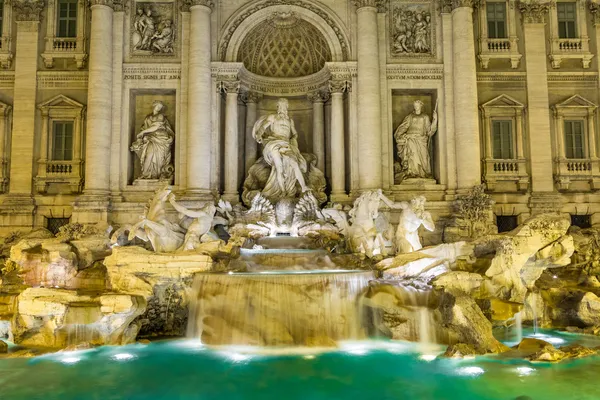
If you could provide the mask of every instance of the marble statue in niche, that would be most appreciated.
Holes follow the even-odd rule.
[[[141,171],[140,176],[136,179],[149,180],[154,180],[169,181],[173,178],[174,168],[171,162],[172,158],[172,150],[175,134],[167,118],[164,113],[165,109],[165,105],[160,101],[154,101],[152,113],[147,115],[141,128],[135,140],[132,144],[130,150],[136,154],[140,162]]]
[[[427,54],[431,55],[433,53],[432,32],[433,27],[429,5],[423,5],[411,4],[409,5],[396,5],[392,15],[392,46],[391,51],[394,56]]]
[[[261,193],[265,198],[274,203],[285,198],[295,198],[308,191],[312,191],[317,200],[321,203],[326,201],[325,187],[326,185],[324,175],[316,166],[316,157],[312,154],[302,154],[299,149],[297,140],[298,136],[293,120],[288,116],[288,99],[280,98],[277,104],[277,112],[258,119],[254,125],[252,133],[254,140],[263,145],[262,156],[249,170],[244,186],[242,197],[245,203],[249,204],[256,194]]]
[[[132,52],[135,54],[170,54],[174,53],[174,43],[173,10],[172,3],[136,3],[136,12],[133,17],[132,22],[131,36]]]
[[[437,107],[437,102],[431,119],[427,114],[423,113],[423,101],[417,100],[413,103],[414,111],[407,115],[402,122],[396,129],[394,133],[399,161],[399,165],[395,174],[395,180],[399,181],[412,178],[417,178],[432,179],[431,151],[430,153],[432,136],[436,133],[438,124]]]

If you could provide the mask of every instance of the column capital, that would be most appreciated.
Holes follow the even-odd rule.
[[[89,6],[92,7],[97,5],[104,6],[114,9],[116,8],[114,7],[122,7],[122,0],[89,0]]]
[[[182,11],[185,11],[183,12],[189,11],[191,7],[198,6],[203,6],[209,8],[212,12],[212,10],[214,6],[214,2],[211,0],[183,0],[181,7]]]
[[[386,8],[387,8],[386,5],[387,1],[383,0],[351,0],[351,3],[354,4],[357,9],[357,10],[363,8],[368,7],[375,8],[380,12],[385,12]]]
[[[256,92],[247,90],[249,91],[245,91],[245,102],[248,103],[258,103],[263,98],[263,94],[261,93]]]
[[[449,1],[443,1],[443,3],[451,3],[449,4],[452,10],[459,8],[465,7],[468,8],[473,8],[477,6],[478,4],[478,0],[453,0]]]
[[[545,16],[548,12],[553,3],[549,2],[541,2],[533,0],[531,1],[519,1],[519,8],[522,14],[523,18],[523,23],[545,23]]]
[[[39,22],[41,19],[41,13],[45,6],[45,0],[15,0],[13,3],[13,10],[15,14],[15,21],[20,22],[24,21]]]
[[[308,93],[307,96],[308,100],[312,102],[313,103],[325,103],[329,98],[329,94],[327,90],[321,89],[319,89]]]
[[[230,94],[239,94],[241,87],[240,81],[234,80],[236,81],[228,80],[224,80],[217,83],[217,91],[221,93]]]
[[[329,84],[328,88],[331,93],[341,93],[349,91],[351,86],[350,82],[343,80],[331,80],[327,83]]]

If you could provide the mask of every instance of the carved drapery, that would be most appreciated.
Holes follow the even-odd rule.
[[[15,17],[15,21],[30,21],[39,22],[41,19],[41,13],[45,6],[45,0],[16,0],[13,4],[13,10]]]
[[[544,2],[533,1],[529,2],[519,2],[519,8],[523,16],[523,23],[545,23],[545,16],[548,12],[551,6],[551,2]]]

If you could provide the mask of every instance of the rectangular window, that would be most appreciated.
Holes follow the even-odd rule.
[[[591,220],[590,215],[577,215],[571,214],[571,224],[572,226],[576,226],[583,229],[590,228],[591,228]]]
[[[559,38],[565,38],[565,39],[577,37],[576,26],[576,2],[558,2],[556,5],[557,9],[557,13],[559,33]]]
[[[56,33],[57,37],[69,38],[73,38],[77,37],[77,16],[78,0],[58,0],[57,21],[57,31]]]
[[[564,120],[565,146],[565,156],[569,159],[581,159],[585,158],[584,145],[584,137],[583,120]]]
[[[73,129],[74,123],[67,121],[53,121],[52,160],[59,161],[71,161],[73,156]]]
[[[517,228],[518,225],[517,220],[517,216],[496,216],[496,222],[498,229],[498,233],[507,232],[511,231],[516,228]]]
[[[506,38],[506,3],[502,2],[487,2],[486,5],[487,18],[488,30],[488,38]]]
[[[493,120],[492,123],[493,147],[493,159],[514,159],[513,149],[512,126],[512,120]]]

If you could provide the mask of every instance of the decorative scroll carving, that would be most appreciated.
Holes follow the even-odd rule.
[[[182,0],[181,10],[185,12],[189,11],[190,7],[195,6],[204,6],[209,8],[211,9],[211,11],[214,6],[214,2],[211,0]]]
[[[89,3],[90,7],[93,6],[98,5],[107,6],[113,8],[114,6],[114,1],[112,0],[90,0]]]
[[[351,0],[351,1],[356,7],[358,9],[365,7],[372,7],[380,9],[385,8],[385,1],[383,0]]]
[[[174,7],[175,3],[169,2],[158,3],[154,2],[135,2],[135,11],[132,15],[131,22],[131,51],[132,55],[146,56],[167,55],[172,55],[176,52],[174,47],[176,30],[175,18],[176,18]]]
[[[246,91],[246,97],[245,102],[248,103],[259,103],[263,96],[262,94],[252,91]]]
[[[443,13],[449,13],[452,11],[453,5],[453,0],[440,0],[439,3],[440,12]]]
[[[349,91],[350,85],[351,84],[347,81],[339,80],[330,80],[329,83],[329,91],[332,93],[342,93],[348,91]]]
[[[589,1],[589,9],[592,16],[592,21],[593,19],[594,24],[600,24],[600,4],[596,2],[593,1]]]
[[[241,88],[240,81],[220,81],[218,84],[218,91],[225,94],[230,93],[239,93]]]
[[[322,89],[321,89],[310,92],[309,92],[307,96],[308,100],[312,102],[313,103],[325,103],[329,98],[329,94],[326,90]]]
[[[345,61],[349,58],[349,46],[342,32],[343,31],[329,15],[329,14],[319,7],[311,3],[304,0],[266,0],[254,5],[241,14],[234,20],[232,24],[227,26],[226,33],[222,40],[219,50],[219,58],[224,62],[228,46],[233,34],[243,21],[255,13],[260,11],[265,8],[280,5],[290,5],[306,9],[316,14],[324,20],[332,29],[335,33],[339,41],[342,51],[342,55]]]
[[[17,0],[13,2],[13,9],[15,16],[16,21],[41,21],[41,13],[45,6],[45,0]]]
[[[523,16],[523,23],[545,23],[545,16],[548,12],[551,6],[551,2],[541,2],[537,1],[525,2],[521,1],[519,4],[519,8]]]
[[[435,45],[435,24],[432,20],[432,3],[429,2],[420,4],[400,2],[394,2],[391,20],[391,36],[393,40],[391,43],[391,55],[401,57],[430,57],[434,55]]]
[[[477,4],[477,0],[452,0],[452,9],[463,7],[474,8]]]

